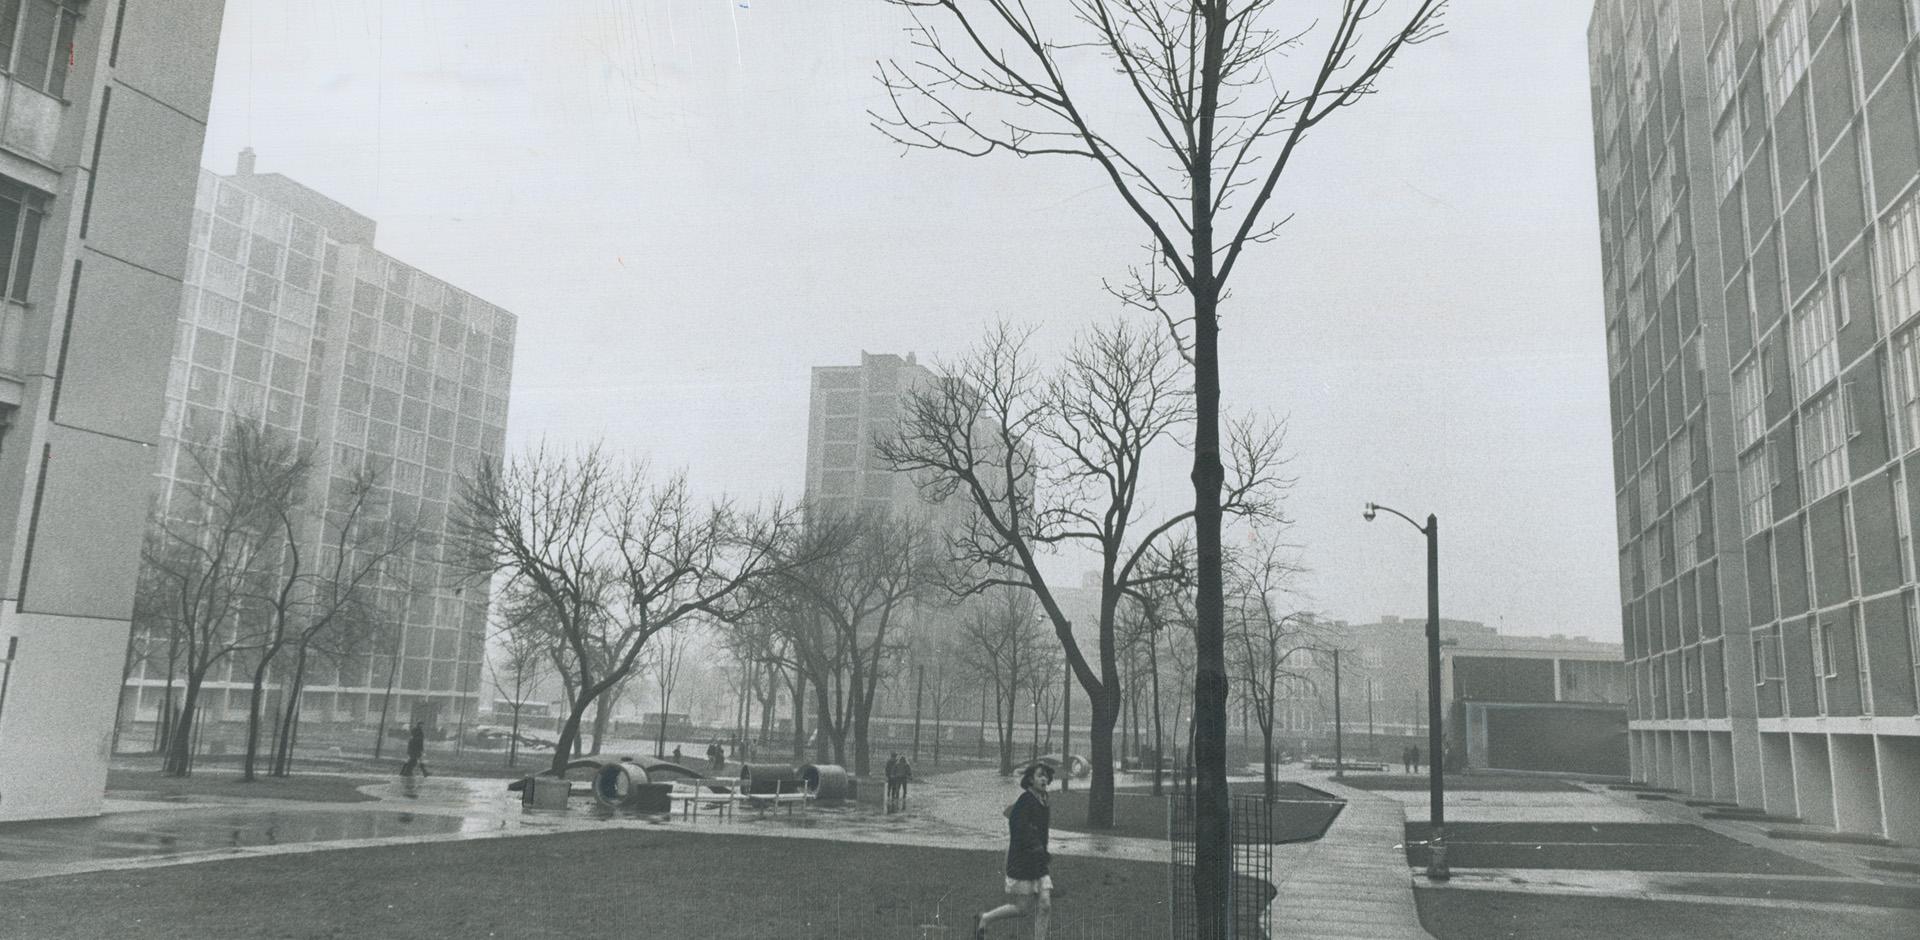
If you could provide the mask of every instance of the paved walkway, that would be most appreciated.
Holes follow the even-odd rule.
[[[1426,940],[1430,935],[1421,927],[1412,889],[1412,876],[1403,847],[1405,816],[1401,803],[1370,792],[1344,787],[1325,777],[1303,781],[1349,801],[1325,838],[1315,843],[1276,847],[1275,875],[1279,892],[1274,911],[1273,936],[1300,940]]]

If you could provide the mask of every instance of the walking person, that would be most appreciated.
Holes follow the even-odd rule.
[[[897,767],[898,781],[897,787],[898,793],[898,807],[900,811],[905,812],[907,801],[908,786],[911,781],[912,767],[907,757],[901,755],[898,759]]]
[[[417,722],[413,725],[409,738],[407,748],[408,759],[400,770],[403,777],[411,777],[416,769],[422,778],[430,776],[429,770],[423,760],[425,736],[423,725]]]
[[[900,755],[896,752],[891,754],[884,766],[885,789],[884,812],[889,813],[895,812],[900,789],[899,768],[901,760]]]
[[[976,916],[973,938],[980,940],[986,937],[988,926],[997,921],[1018,917],[1032,918],[1034,940],[1045,940],[1050,925],[1052,884],[1049,872],[1048,842],[1050,823],[1047,790],[1053,778],[1053,769],[1044,764],[1036,763],[1027,768],[1021,779],[1022,793],[1005,812],[1009,822],[1009,847],[1007,855],[1005,888],[1011,902]]]
[[[1421,762],[1421,752],[1419,746],[1415,745],[1409,747],[1410,773],[1417,774],[1419,773]]]

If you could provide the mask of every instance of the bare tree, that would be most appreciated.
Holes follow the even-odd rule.
[[[1080,337],[1058,369],[1043,375],[1028,355],[1025,335],[1001,324],[943,380],[910,391],[896,436],[881,442],[879,452],[894,469],[914,473],[932,498],[964,498],[972,509],[953,549],[960,569],[954,590],[963,594],[994,586],[1014,586],[1034,592],[1092,709],[1088,826],[1111,827],[1113,818],[1113,730],[1119,719],[1121,674],[1116,637],[1117,613],[1126,594],[1167,575],[1142,565],[1162,543],[1180,534],[1194,518],[1192,510],[1155,514],[1140,493],[1141,481],[1164,444],[1176,444],[1193,417],[1169,339],[1120,321],[1095,327]],[[1225,495],[1227,513],[1262,518],[1277,512],[1279,434],[1251,421],[1234,424],[1234,480]],[[1040,562],[1043,555],[1069,548],[1089,551],[1100,559],[1096,649],[1084,652]]]
[[[567,457],[538,447],[498,471],[484,466],[463,491],[457,525],[474,578],[505,574],[509,585],[522,585],[540,599],[547,616],[540,619],[553,631],[553,657],[569,692],[569,714],[561,726],[552,770],[562,771],[576,745],[587,708],[628,679],[653,636],[697,614],[726,619],[744,587],[777,571],[773,533],[792,524],[792,514],[776,508],[768,515],[747,515],[724,503],[697,507],[682,476],[653,485],[643,464],[620,465],[594,448]]]
[[[1022,0],[888,0],[911,14],[918,55],[912,63],[886,62],[879,70],[891,107],[871,114],[873,126],[899,145],[971,155],[1064,156],[1086,160],[1142,226],[1155,261],[1115,292],[1131,305],[1155,312],[1186,339],[1198,418],[1193,447],[1198,610],[1196,699],[1200,774],[1195,885],[1202,937],[1225,936],[1229,878],[1225,754],[1227,682],[1224,655],[1221,533],[1226,464],[1222,450],[1218,341],[1220,304],[1245,248],[1274,239],[1283,221],[1267,220],[1277,187],[1309,131],[1367,96],[1401,49],[1438,35],[1444,0],[1407,0],[1404,19],[1381,20],[1390,0],[1328,0],[1325,18],[1274,0],[1076,0],[1043,27]],[[1292,91],[1277,67],[1287,55],[1311,48]],[[1132,108],[1107,127],[1102,107],[1115,93]],[[1148,131],[1142,146],[1122,146],[1138,130]],[[1185,317],[1170,308],[1181,293]],[[1382,34],[1369,44],[1369,26]]]
[[[252,599],[264,609],[269,624],[254,673],[243,777],[252,780],[257,756],[263,680],[278,654],[291,650],[293,662],[281,665],[281,699],[270,772],[278,777],[290,774],[291,752],[297,732],[300,702],[310,663],[316,654],[346,655],[370,640],[375,619],[373,591],[392,584],[390,561],[412,549],[421,536],[411,519],[395,519],[374,465],[355,466],[326,489],[322,504],[315,506],[308,497],[288,501],[274,513],[285,545],[279,563],[264,572],[259,585],[264,592]]]
[[[905,648],[898,628],[918,604],[932,602],[939,581],[941,557],[930,522],[923,518],[875,511],[837,513],[816,508],[810,515],[806,532],[790,539],[785,554],[811,553],[811,561],[785,567],[782,581],[788,588],[789,615],[781,620],[800,667],[808,671],[822,743],[831,742],[836,761],[847,762],[849,738],[855,774],[866,775],[870,764],[869,726],[877,694]]]
[[[1276,793],[1274,733],[1278,699],[1290,687],[1304,681],[1308,675],[1294,664],[1294,656],[1313,647],[1312,615],[1286,607],[1285,601],[1292,588],[1292,580],[1302,570],[1274,531],[1257,532],[1252,544],[1245,550],[1230,553],[1227,582],[1227,627],[1229,664],[1261,734],[1264,790],[1269,801]]]
[[[493,636],[495,642],[486,659],[495,692],[510,704],[512,710],[507,761],[509,767],[516,765],[521,723],[528,696],[552,668],[553,631],[536,621],[543,613],[539,598],[521,586],[501,594],[496,605],[501,621]]]
[[[165,773],[181,777],[191,772],[193,726],[203,685],[214,668],[238,655],[257,654],[273,641],[267,625],[243,615],[249,596],[257,596],[263,567],[278,563],[287,544],[279,520],[284,508],[296,502],[309,465],[307,456],[293,443],[257,423],[236,420],[218,439],[185,444],[192,475],[171,506],[151,520],[142,558],[147,574],[140,583],[155,596],[139,605],[152,616],[151,624],[170,633],[186,676],[181,702],[166,742]]]
[[[658,689],[659,717],[655,756],[662,759],[666,756],[665,747],[672,697],[682,675],[686,652],[692,639],[684,628],[674,628],[664,631],[651,656],[650,671]]]
[[[1032,592],[1006,585],[982,592],[972,600],[961,628],[960,662],[982,684],[983,692],[990,686],[1001,775],[1010,775],[1014,772],[1013,750],[1020,695],[1034,677],[1033,662],[1039,658],[1045,645],[1040,606]]]

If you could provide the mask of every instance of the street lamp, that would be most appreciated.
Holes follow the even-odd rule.
[[[1368,502],[1362,518],[1370,523],[1381,510],[1398,516],[1421,532],[1427,540],[1428,608],[1427,640],[1428,652],[1428,722],[1430,793],[1430,831],[1428,875],[1430,880],[1447,880],[1450,876],[1446,858],[1444,835],[1444,793],[1442,727],[1440,711],[1441,691],[1438,576],[1438,527],[1436,515],[1428,514],[1424,527],[1398,510]]]

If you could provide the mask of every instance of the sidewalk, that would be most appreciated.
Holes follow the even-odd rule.
[[[1315,843],[1275,847],[1275,878],[1280,894],[1274,905],[1273,936],[1308,940],[1425,940],[1430,936],[1421,926],[1412,888],[1412,877],[1403,847],[1405,813],[1400,802],[1373,793],[1342,786],[1327,776],[1302,781],[1349,801],[1324,839]]]

